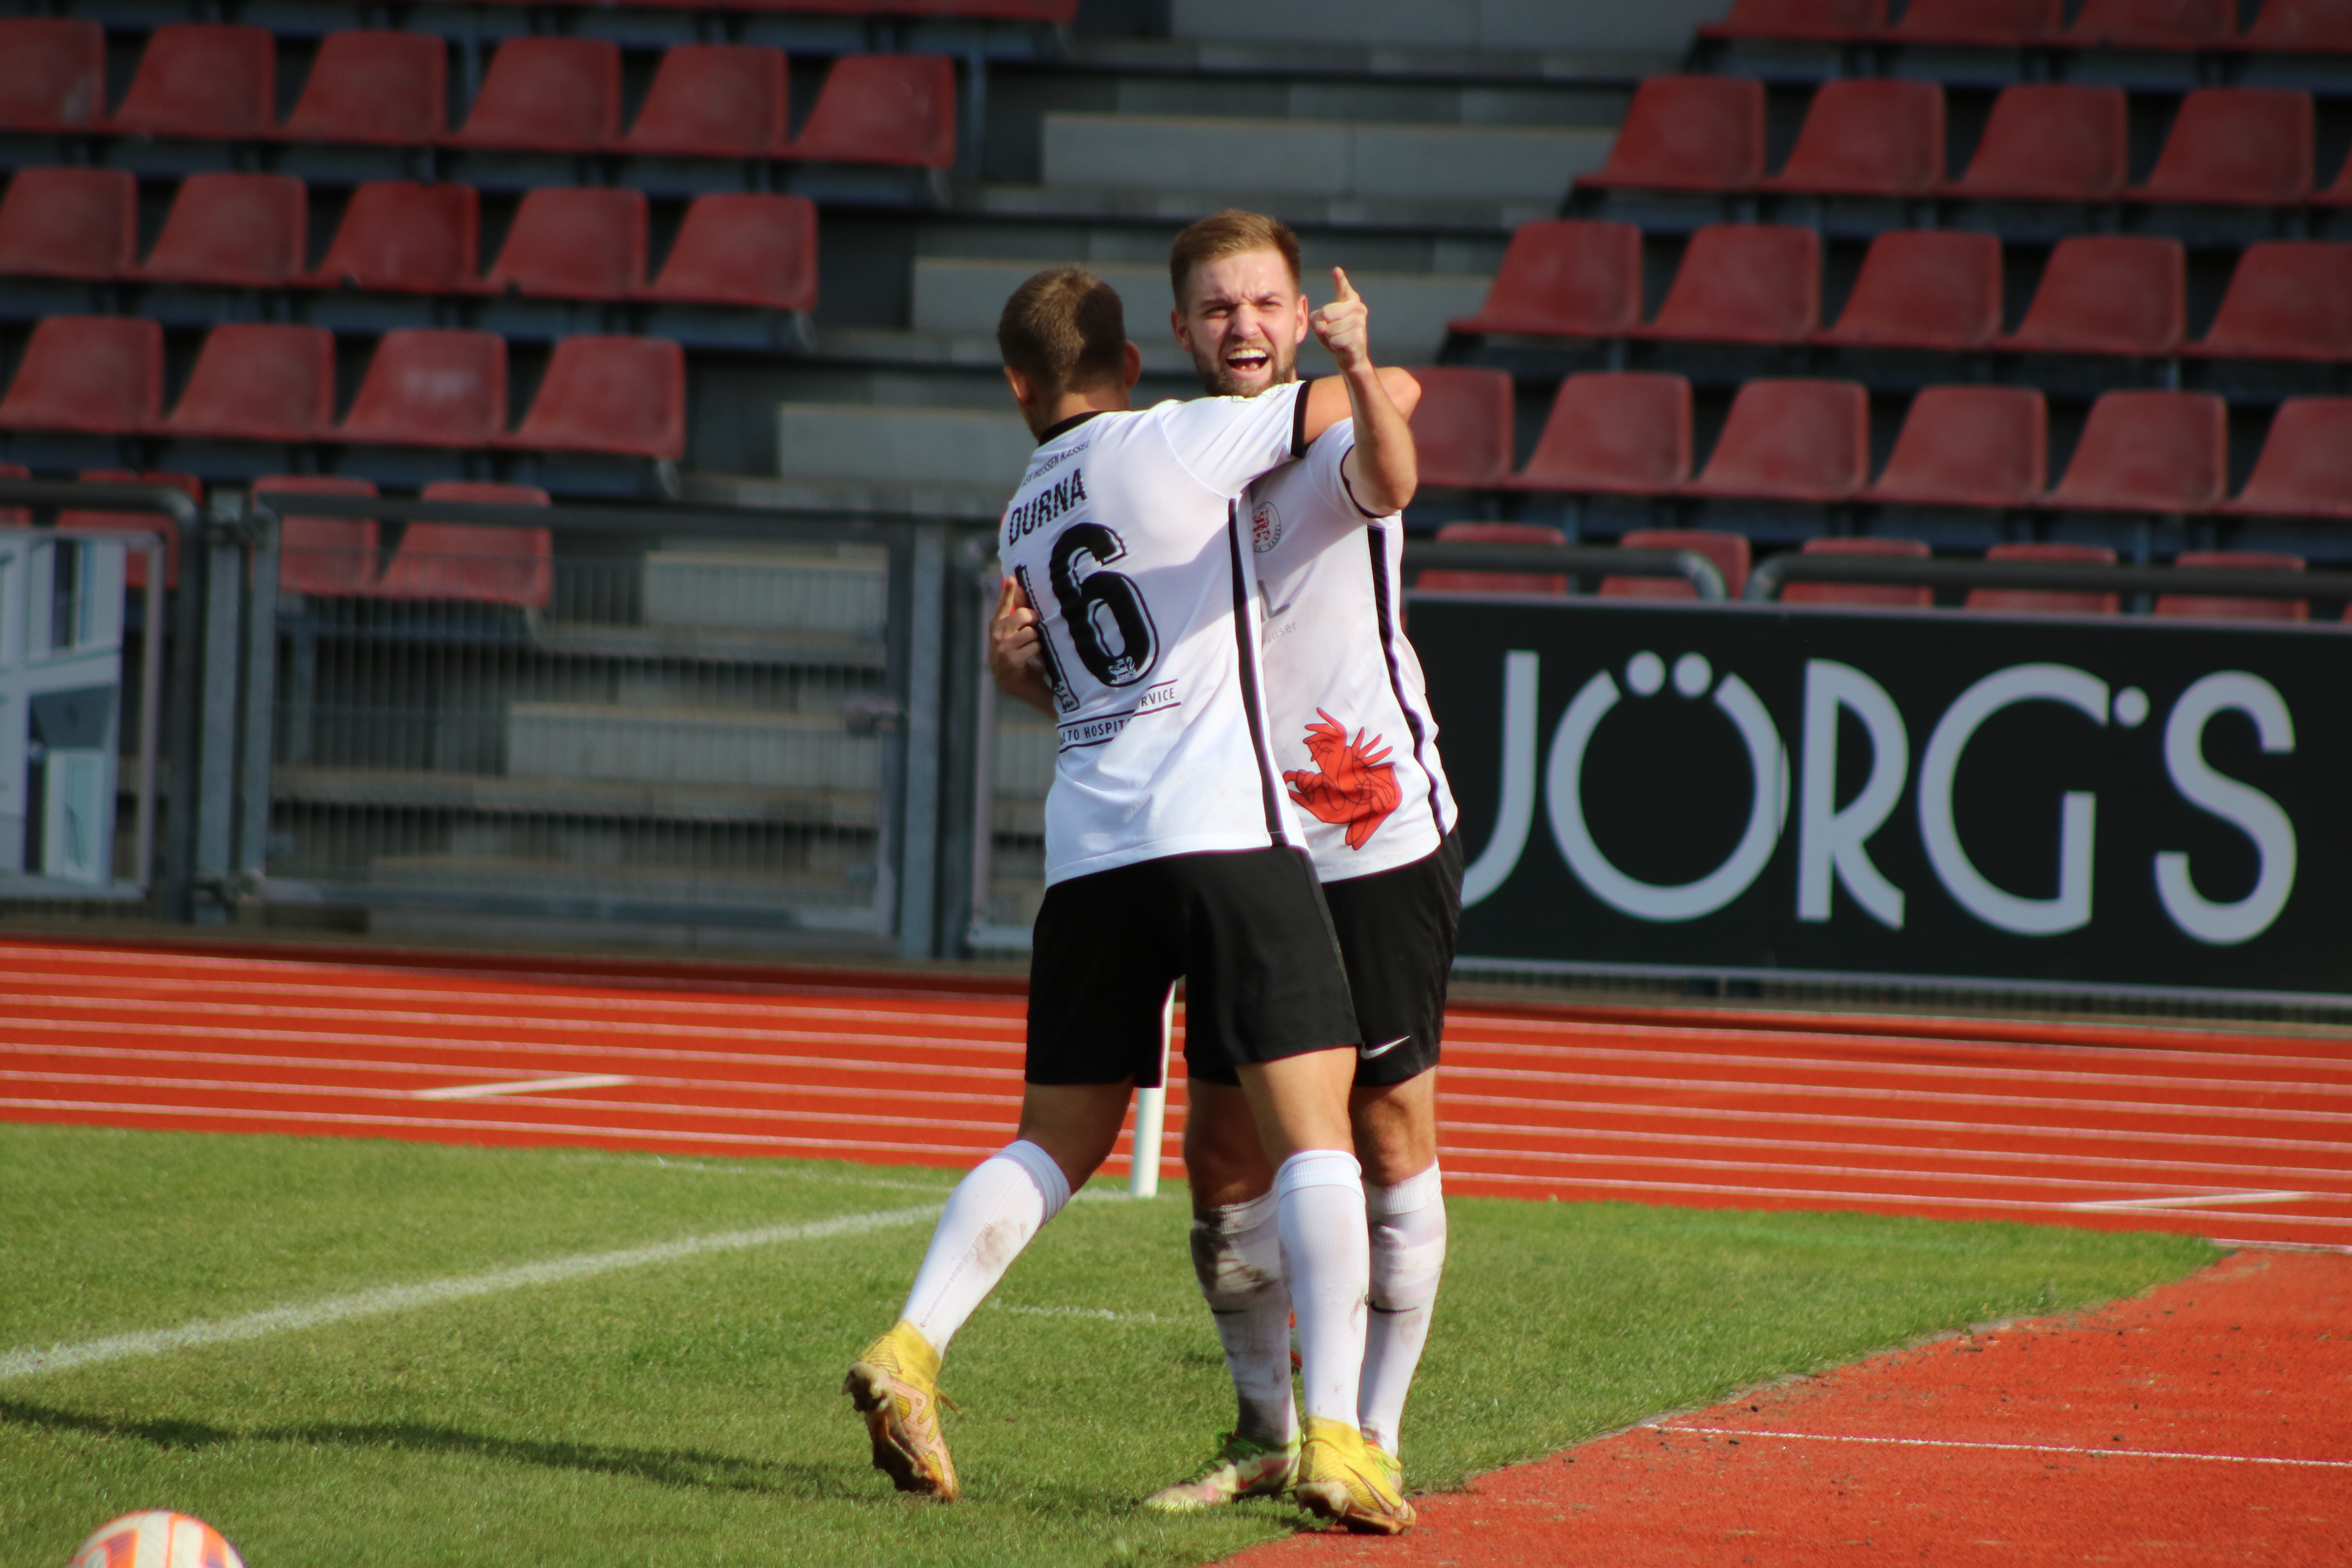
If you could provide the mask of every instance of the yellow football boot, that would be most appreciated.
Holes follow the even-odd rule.
[[[1218,1452],[1191,1479],[1163,1489],[1142,1500],[1145,1510],[1167,1512],[1189,1512],[1228,1504],[1245,1497],[1276,1497],[1289,1487],[1299,1458],[1297,1444],[1268,1444],[1238,1433],[1227,1433]]]
[[[848,1371],[844,1388],[865,1420],[871,1443],[873,1466],[888,1475],[898,1490],[951,1501],[960,1494],[957,1476],[939,1424],[940,1356],[913,1324],[903,1320],[860,1353]]]
[[[1371,1447],[1353,1426],[1309,1415],[1303,1420],[1298,1470],[1292,1489],[1300,1503],[1315,1514],[1359,1533],[1398,1534],[1414,1523],[1415,1512],[1401,1492],[1401,1471],[1393,1459]]]

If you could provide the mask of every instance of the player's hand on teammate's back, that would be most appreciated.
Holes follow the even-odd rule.
[[[989,658],[992,676],[1001,690],[1052,716],[1054,712],[1051,693],[1038,663],[1042,635],[1040,615],[1027,601],[1016,579],[1005,575],[989,631]]]
[[[1370,363],[1368,324],[1368,307],[1350,284],[1342,268],[1332,268],[1336,295],[1332,302],[1313,311],[1309,321],[1318,341],[1330,353],[1343,373]]]

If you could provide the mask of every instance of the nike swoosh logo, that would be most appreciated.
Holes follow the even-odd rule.
[[[1370,1059],[1382,1055],[1407,1042],[1412,1037],[1408,1035],[1376,1047],[1366,1047],[1361,1049],[1362,1058]]]

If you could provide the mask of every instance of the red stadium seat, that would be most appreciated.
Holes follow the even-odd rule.
[[[553,597],[551,531],[544,529],[411,521],[405,527],[388,563],[368,593],[378,598],[485,603],[545,609]],[[550,504],[549,493],[539,487],[463,481],[438,481],[424,488],[422,500],[544,506]]]
[[[677,459],[684,455],[686,439],[684,353],[677,342],[656,338],[575,336],[560,341],[522,426],[496,444],[513,448],[593,453]]]
[[[2352,397],[2289,398],[2277,411],[2263,449],[2242,492],[2221,510],[2235,514],[2324,517],[2352,520]]]
[[[1686,495],[1770,498],[1821,502],[1848,500],[1869,481],[1868,393],[1859,383],[1828,380],[1755,379],[1740,386],[1704,473],[1683,489]]]
[[[2221,398],[2209,394],[2160,391],[2119,391],[2104,394],[2095,402],[2065,474],[2048,500],[2063,508],[2174,513],[2208,511],[2222,500],[2227,471],[2227,408]]]
[[[1499,486],[1512,471],[1515,410],[1513,382],[1508,374],[1499,370],[1456,367],[1415,367],[1411,372],[1422,384],[1422,396],[1410,419],[1419,461],[1420,481],[1425,487],[1477,489]]]
[[[2287,53],[2308,52],[2352,52],[2352,6],[2344,0],[2264,0],[2255,18],[2237,44],[2246,50]]]
[[[193,174],[181,184],[155,246],[138,273],[144,279],[240,288],[282,288],[302,270],[307,259],[307,190],[302,179],[284,174],[220,173]]]
[[[0,204],[0,275],[103,279],[122,276],[134,267],[138,196],[135,179],[129,172],[82,168],[32,168],[17,173]]]
[[[792,144],[788,155],[796,160],[911,165],[946,169],[954,163],[956,153],[956,101],[953,66],[948,57],[934,55],[866,55],[844,57],[833,66],[797,141]]]
[[[2147,181],[2126,194],[2137,201],[2232,205],[2298,205],[2308,199],[2313,188],[2314,105],[2309,93],[2270,89],[2217,88],[2192,90],[2184,100],[2156,166]]]
[[[1912,0],[1890,37],[1897,41],[1933,44],[2008,46],[2050,41],[2061,34],[2063,16],[2062,0]]]
[[[2181,352],[2202,356],[2352,361],[2352,244],[2317,241],[2255,243],[2242,251],[2224,299],[2205,337]]]
[[[0,427],[107,435],[136,434],[148,429],[160,416],[163,377],[162,327],[149,320],[122,317],[59,316],[43,319],[35,328],[5,400],[0,400]]]
[[[523,196],[498,260],[478,285],[482,291],[583,300],[622,300],[645,283],[648,225],[648,199],[640,192],[604,188],[536,189]]]
[[[103,128],[116,132],[185,138],[247,138],[266,135],[273,129],[276,111],[276,68],[274,36],[264,27],[207,24],[173,24],[153,30],[125,100]]]
[[[280,519],[279,591],[323,596],[349,596],[365,594],[376,577],[380,539],[377,521],[282,515]],[[362,479],[322,476],[283,476],[258,479],[252,488],[256,495],[322,495],[374,497],[379,493],[373,482]]]
[[[1703,25],[1697,31],[1705,38],[1762,38],[1829,41],[1863,40],[1885,28],[1887,16],[1886,0],[1735,0],[1729,15],[1722,23]]]
[[[1932,608],[1934,593],[1928,587],[1872,584],[1795,582],[1788,584],[1779,597],[1782,604],[1851,605],[1916,609]],[[1923,541],[1881,536],[1820,537],[1804,542],[1801,551],[1806,554],[1840,554],[1925,559],[1932,554],[1929,546]]]
[[[338,439],[375,444],[472,447],[489,445],[504,430],[507,414],[507,361],[505,339],[490,332],[439,330],[404,330],[389,332],[382,340],[352,408],[338,433]]]
[[[127,513],[70,509],[59,511],[55,525],[59,531],[134,531],[146,532],[157,520],[153,513]],[[161,484],[174,487],[201,505],[203,495],[201,483],[194,476],[168,472],[104,469],[81,471],[78,477],[83,482]],[[179,587],[180,537],[178,529],[167,526],[160,531],[165,555],[164,573],[166,589]],[[147,559],[143,551],[132,550],[125,555],[125,586],[142,590],[147,584]]]
[[[2114,594],[1990,588],[1970,589],[1964,601],[1964,609],[1983,613],[2110,616],[2120,613],[2119,596]],[[2115,551],[2105,546],[2049,542],[2020,542],[1996,545],[1987,552],[1987,560],[2034,561],[2063,563],[2113,564],[2116,558]]]
[[[1673,284],[1655,321],[1630,334],[1648,338],[1769,344],[1803,342],[1819,327],[1821,246],[1816,230],[1793,225],[1724,225],[1703,226],[1693,235]]]
[[[442,139],[447,145],[558,152],[600,152],[617,141],[620,128],[621,76],[619,46],[606,40],[556,37],[526,37],[509,39],[498,48],[463,129]]]
[[[1945,94],[1938,84],[1890,79],[1847,79],[1825,82],[1815,94],[1796,143],[1780,175],[1760,183],[1766,190],[1834,195],[1927,195],[1945,181]]]
[[[1727,77],[1651,77],[1639,86],[1602,171],[1577,178],[1583,187],[1624,187],[1704,192],[1738,192],[1751,189],[1764,174],[1765,93],[1760,81]]]
[[[1816,334],[1816,342],[1830,344],[1969,352],[1988,348],[2000,331],[2002,289],[2001,243],[1993,236],[1953,231],[1897,229],[1874,238],[1836,326]]]
[[[1619,541],[1621,547],[1631,549],[1674,549],[1696,551],[1712,562],[1723,577],[1727,597],[1736,602],[1742,594],[1750,570],[1751,550],[1746,536],[1731,532],[1694,530],[1640,530],[1627,531]],[[1610,576],[1603,579],[1598,591],[1601,596],[1619,598],[1688,600],[1696,598],[1696,589],[1683,577]]]
[[[446,46],[440,37],[423,32],[342,31],[323,38],[305,88],[278,136],[295,141],[393,145],[424,145],[446,130],[447,66]]]
[[[2152,613],[2160,616],[2260,621],[2305,621],[2310,617],[2307,601],[2250,597],[2163,595],[2157,598]],[[2176,558],[2174,565],[2185,568],[2228,568],[2302,571],[2307,563],[2298,555],[2249,552],[2186,552]]]
[[[1688,481],[1692,461],[1692,392],[1685,377],[1650,373],[1588,373],[1570,376],[1560,386],[1542,433],[1523,472],[1500,481],[1506,488],[1532,490],[1638,494],[1661,494]]]
[[[333,425],[335,388],[334,335],[323,327],[282,324],[234,324],[216,327],[206,338],[177,405],[162,428],[169,436],[301,443],[326,436]]]
[[[479,226],[478,193],[469,185],[448,184],[431,185],[386,181],[363,184],[355,190],[325,259],[317,270],[296,280],[305,286],[424,293],[448,293],[461,290],[474,282]]]
[[[1619,335],[1640,324],[1643,300],[1641,230],[1633,224],[1550,219],[1523,224],[1514,233],[1487,298],[1477,315],[1449,323],[1456,332],[1607,337]]]
[[[815,309],[818,279],[816,208],[808,198],[794,195],[714,195],[698,196],[688,210],[658,279],[634,296],[643,300],[804,311]]]
[[[2101,236],[2066,238],[2055,245],[2031,307],[2016,332],[1999,340],[1996,346],[2010,351],[2168,356],[2178,352],[2185,333],[2185,253],[2179,241],[2149,237]]]
[[[96,21],[75,17],[0,17],[0,129],[26,132],[68,132],[87,130],[105,114],[106,49],[103,27]]]
[[[2070,41],[2138,48],[2208,48],[2226,43],[2236,34],[2238,0],[2086,0],[2069,33]]]
[[[788,139],[786,59],[782,49],[759,46],[692,44],[673,46],[664,56],[625,145],[629,151],[642,153],[722,157],[768,157],[782,153]]]
[[[2119,195],[2126,179],[2127,110],[2125,92],[2114,88],[2055,84],[2035,84],[2008,88],[1996,100],[1969,166],[1961,178],[1945,188],[1948,195],[1963,197],[2107,202]]]
[[[1419,573],[1414,585],[1421,590],[1465,593],[1566,595],[1570,581],[1565,574],[1445,570],[1429,570]],[[1441,542],[1559,545],[1569,542],[1564,530],[1546,525],[1491,522],[1456,522],[1441,526],[1434,538]]]
[[[1931,386],[1916,394],[1885,470],[1862,499],[1884,503],[1979,508],[2012,508],[2035,503],[2047,485],[2047,405],[2041,391],[2017,387]]]

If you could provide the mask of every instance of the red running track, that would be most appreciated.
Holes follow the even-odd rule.
[[[1666,1416],[1539,1461],[1482,1477],[1463,1493],[1417,1500],[1421,1526],[1398,1542],[1306,1535],[1239,1553],[1226,1568],[1433,1568],[1457,1563],[1493,1568],[1916,1563],[1969,1568],[2092,1563],[2336,1568],[2352,1559],[2352,1258],[2242,1252],[2199,1274],[2077,1321],[2040,1320],[1917,1347],[1688,1414]]]
[[[970,977],[336,950],[104,945],[18,938],[0,942],[0,1119],[58,1122],[966,1166],[1008,1139],[1018,1107],[1024,1001],[1019,984]],[[1462,1005],[1449,1015],[1440,1142],[1449,1189],[1458,1193],[1759,1208],[1833,1209],[2182,1231],[2232,1241],[2352,1246],[2352,1042],[2325,1035],[1687,1008]],[[1183,1103],[1181,1061],[1171,1089],[1165,1174],[1176,1178]]]

